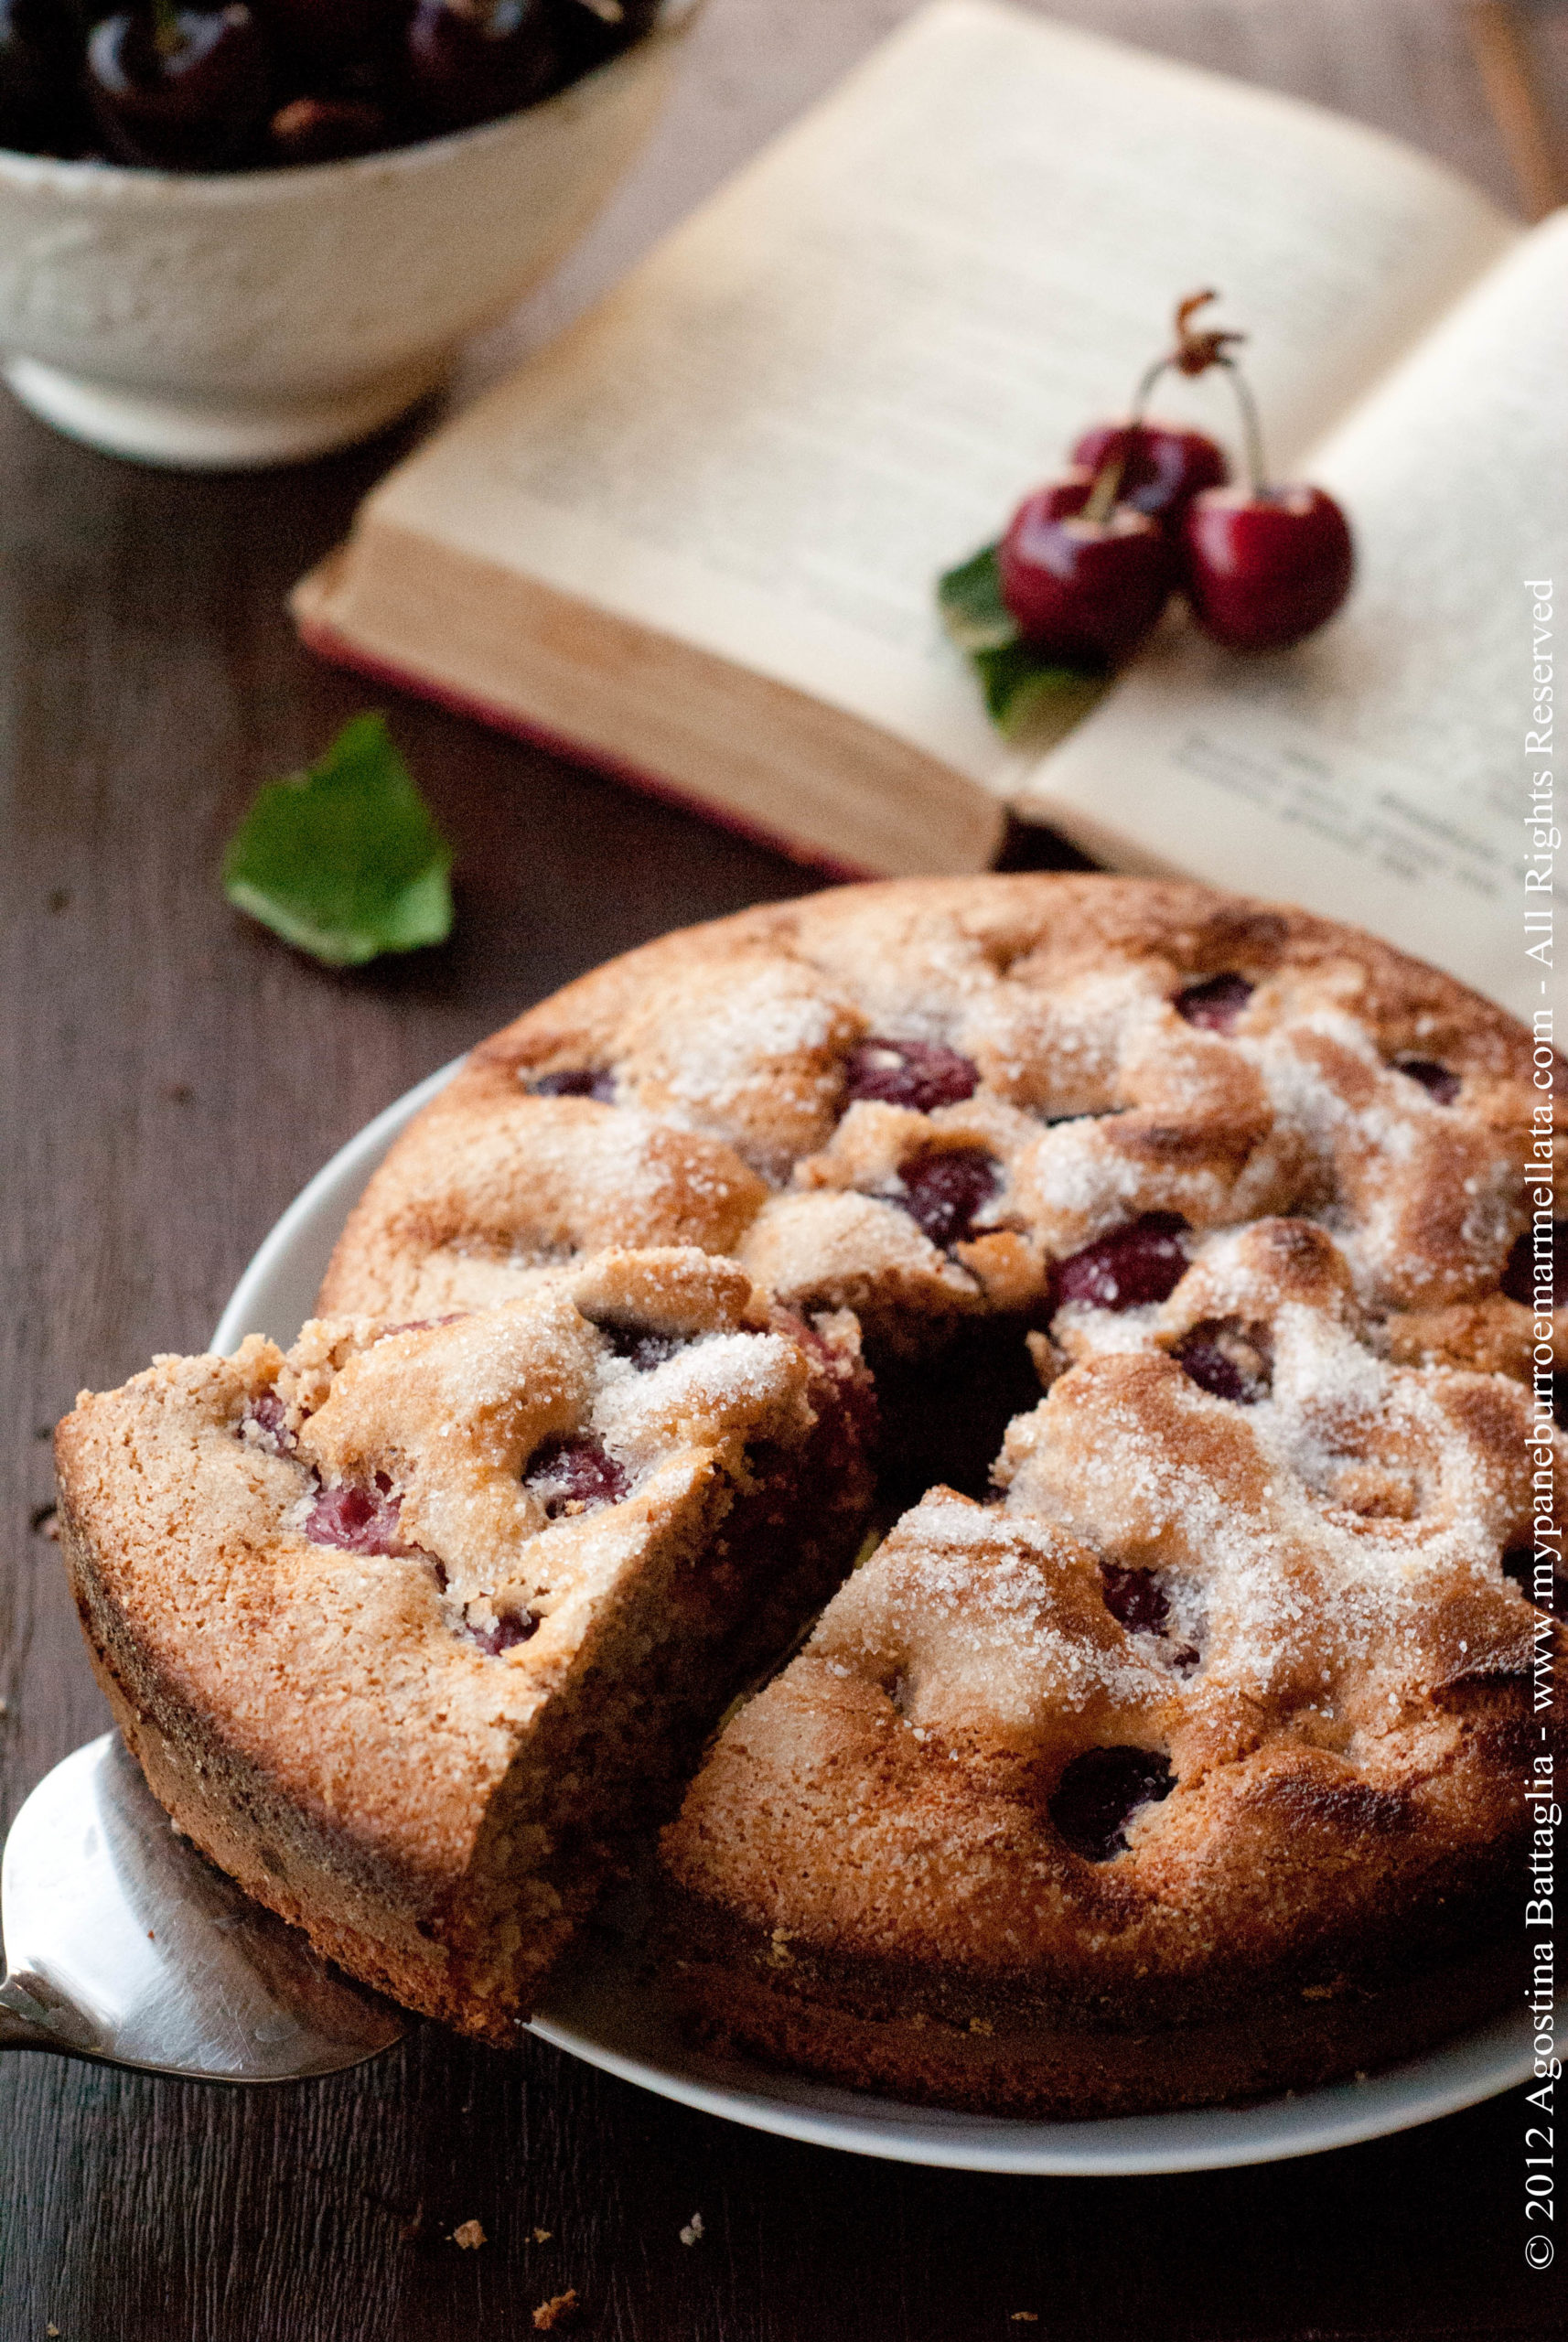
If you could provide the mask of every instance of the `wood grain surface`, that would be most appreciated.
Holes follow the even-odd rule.
[[[415,1079],[575,972],[667,927],[802,889],[808,875],[602,780],[411,702],[392,708],[396,732],[458,848],[458,927],[449,948],[349,976],[320,972],[226,908],[214,876],[224,838],[256,783],[311,756],[366,693],[295,649],[280,607],[285,586],[342,533],[358,498],[414,431],[302,471],[204,481],[118,465],[55,438],[6,401],[0,410],[0,750],[4,781],[3,1204],[0,1821],[52,1763],[105,1725],[48,1536],[48,1428],[80,1387],[116,1383],[158,1349],[200,1348],[248,1253],[327,1154]],[[533,2306],[575,2286],[582,2336],[733,2342],[948,2342],[1031,2332],[1063,2342],[1543,2335],[1563,2330],[1563,2291],[1522,2265],[1520,2109],[1504,2100],[1407,2136],[1288,2166],[1135,2182],[1010,2181],[901,2169],[767,2139],[671,2108],[535,2045],[507,2059],[425,2029],[361,2075],[254,2096],[127,2078],[38,2056],[0,2057],[0,2337],[17,2342],[381,2342],[532,2336]],[[903,14],[906,0],[714,0],[663,132],[600,226],[546,293],[470,356],[470,385],[550,331]],[[1507,199],[1508,168],[1455,17],[1430,0],[1106,0],[1057,13],[1327,102],[1429,145]],[[1537,26],[1550,87],[1563,90],[1562,33]],[[463,2251],[450,2231],[474,2218],[489,2241]],[[687,2247],[678,2231],[700,2209],[705,2233]]]

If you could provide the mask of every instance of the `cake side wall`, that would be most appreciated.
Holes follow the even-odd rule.
[[[1210,2024],[1132,2033],[1041,2028],[1007,2031],[983,2018],[968,2027],[915,2014],[875,2018],[772,1984],[729,1956],[678,1960],[668,1971],[675,2000],[711,2044],[746,2051],[768,2062],[904,2100],[1019,2117],[1083,2119],[1230,2103],[1320,2085],[1411,2057],[1486,2017],[1514,1996],[1518,1961],[1493,1949],[1465,1962],[1373,1995],[1251,2011]]]
[[[347,1834],[317,1826],[286,1793],[226,1740],[218,1718],[200,1716],[159,1678],[105,1585],[91,1542],[78,1528],[62,1488],[61,1547],[93,1670],[118,1726],[154,1794],[186,1836],[256,1900],[306,1933],[318,1951],[405,2004],[443,2021],[457,2022],[446,1948],[435,1935],[439,1899],[411,1893],[408,1879],[374,1860]]]

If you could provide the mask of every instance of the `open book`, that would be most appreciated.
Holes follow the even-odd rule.
[[[298,623],[317,649],[681,796],[830,867],[883,873],[974,870],[993,856],[1009,811],[1049,824],[1118,867],[1179,871],[1294,899],[1367,925],[1523,1011],[1541,998],[1521,933],[1532,596],[1563,510],[1563,383],[1568,380],[1568,213],[1527,235],[1455,176],[1393,142],[1311,108],[1058,27],[991,0],[938,0],[680,229],[583,321],[394,470],[365,503],[349,543],[296,589]],[[1180,294],[1217,285],[1227,321],[1244,325],[1276,478],[1312,478],[1346,504],[1359,540],[1359,579],[1343,616],[1298,650],[1250,661],[1212,650],[1176,618],[1069,734],[1009,745],[996,734],[933,606],[935,576],[991,537],[1086,425],[1122,413]],[[1209,378],[1155,402],[1234,442],[1223,389]]]

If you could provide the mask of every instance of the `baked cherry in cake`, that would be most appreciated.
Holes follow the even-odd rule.
[[[1226,1033],[1232,1031],[1251,996],[1253,985],[1245,978],[1229,972],[1189,984],[1177,995],[1175,1004],[1178,1015],[1188,1024],[1209,1030]]]
[[[868,1406],[852,1323],[806,1326],[769,1303],[736,1264],[692,1251],[611,1252],[540,1280],[525,1297],[436,1325],[387,1327],[364,1318],[312,1321],[287,1355],[257,1338],[232,1359],[164,1359],[121,1391],[82,1398],[58,1434],[63,1544],[99,1677],[155,1791],[200,1848],[350,1971],[418,2008],[489,2039],[507,2042],[608,1871],[672,1798],[726,1697],[789,1642],[851,1563],[872,1494]]]
[[[908,1107],[926,1113],[941,1105],[960,1103],[972,1095],[980,1080],[977,1067],[959,1051],[940,1044],[912,1039],[898,1041],[875,1037],[855,1044],[845,1060],[845,1092],[848,1101],[865,1101]]]
[[[1181,1239],[1187,1224],[1178,1213],[1146,1213],[1055,1264],[1054,1295],[1058,1304],[1120,1312],[1165,1300],[1186,1272],[1188,1257]]]
[[[973,1237],[977,1218],[994,1197],[999,1185],[997,1165],[989,1155],[974,1147],[931,1151],[906,1160],[900,1166],[897,1200],[932,1243],[949,1249]]]

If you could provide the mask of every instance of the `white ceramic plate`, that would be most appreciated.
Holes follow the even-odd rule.
[[[1134,2175],[1244,2165],[1305,2154],[1394,2133],[1478,2102],[1522,2081],[1531,2069],[1526,2014],[1500,2018],[1429,2055],[1368,2079],[1241,2108],[1073,2122],[1028,2122],[922,2109],[778,2075],[739,2060],[714,2058],[692,2049],[628,1953],[618,1952],[613,1934],[597,1941],[532,2028],[542,2038],[598,2068],[680,2102],[768,2132],[843,2150],[921,2165],[1024,2175]],[[247,1333],[260,1331],[287,1345],[309,1314],[328,1258],[353,1203],[399,1132],[455,1070],[450,1067],[429,1078],[370,1123],[322,1169],[278,1221],[242,1275],[213,1337],[216,1349],[231,1352]]]

